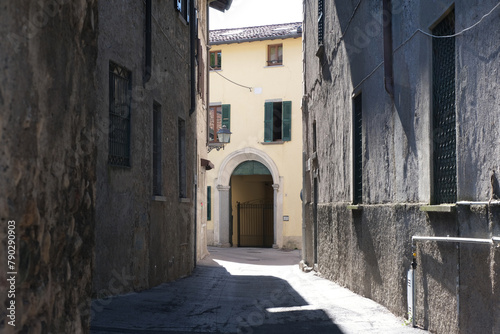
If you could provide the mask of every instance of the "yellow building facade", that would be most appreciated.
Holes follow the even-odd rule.
[[[215,167],[206,172],[207,198],[206,208],[208,245],[225,246],[256,247],[301,248],[302,238],[302,202],[300,196],[302,185],[302,120],[301,111],[302,53],[301,22],[266,26],[210,31],[210,105],[207,121],[208,145],[209,151],[208,158]],[[221,144],[217,140],[217,133],[224,126],[232,132],[230,142],[220,149]]]

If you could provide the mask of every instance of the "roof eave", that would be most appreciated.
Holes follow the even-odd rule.
[[[302,34],[294,33],[296,34],[282,35],[284,36],[263,37],[259,38],[241,39],[226,41],[222,41],[210,42],[207,44],[212,45],[234,44],[236,43],[254,42],[258,41],[275,40],[279,39],[298,38],[302,37]]]

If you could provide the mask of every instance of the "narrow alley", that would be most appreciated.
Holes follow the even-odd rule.
[[[404,326],[404,320],[396,317],[383,307],[311,272],[306,274],[299,269],[300,254],[298,250],[290,251],[265,248],[210,248],[209,256],[199,262],[191,276],[138,293],[133,293],[104,300],[93,300],[92,309],[91,334],[121,333],[324,333],[337,334],[360,333],[428,333],[425,331]]]

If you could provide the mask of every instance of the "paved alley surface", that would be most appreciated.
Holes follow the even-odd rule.
[[[403,319],[397,318],[383,307],[368,299],[359,296],[312,273],[304,273],[299,270],[299,251],[285,251],[273,249],[241,248],[209,248],[211,255],[199,262],[192,276],[145,291],[112,298],[111,302],[93,301],[92,334],[123,333],[281,333],[327,333],[331,334],[352,333],[428,333],[425,331],[403,326]]]

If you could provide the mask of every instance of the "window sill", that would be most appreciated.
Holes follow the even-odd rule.
[[[152,195],[152,199],[153,201],[162,202],[166,202],[167,200],[167,198],[165,196],[155,195],[153,197]]]
[[[182,203],[189,203],[191,202],[190,198],[179,198],[179,202]]]
[[[187,25],[185,26],[189,25],[189,24],[180,11],[179,13],[178,11],[178,17],[184,25]]]
[[[282,64],[278,65],[269,65],[263,67],[265,68],[271,68],[284,67],[284,65]]]
[[[218,72],[222,71],[222,69],[220,68],[216,69],[218,68],[210,68],[210,71],[213,72],[213,71]]]
[[[281,140],[280,141],[264,142],[260,142],[260,144],[265,145],[276,145],[283,144],[286,142]]]
[[[348,205],[345,207],[349,210],[356,211],[361,211],[363,210],[363,206],[358,204],[354,205]]]
[[[455,212],[456,208],[456,204],[443,204],[439,205],[425,205],[420,207],[420,211],[427,212],[437,212],[450,213]]]

